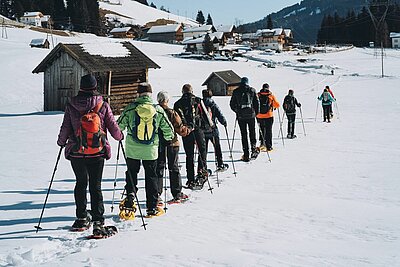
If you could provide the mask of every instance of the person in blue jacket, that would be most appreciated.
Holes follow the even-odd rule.
[[[331,114],[330,112],[332,104],[335,100],[329,92],[328,89],[325,88],[323,93],[318,97],[318,100],[322,101],[323,112],[324,118],[324,122],[326,122],[330,123]]]

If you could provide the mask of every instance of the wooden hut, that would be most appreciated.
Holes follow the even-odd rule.
[[[232,95],[232,92],[239,86],[241,79],[241,77],[231,70],[226,71],[212,72],[205,82],[201,85],[203,86],[207,86],[207,89],[211,89],[213,93],[213,95],[220,96]]]
[[[73,44],[58,44],[43,60],[32,72],[37,73],[44,72],[44,111],[63,111],[70,98],[78,93],[80,85],[80,78],[84,75],[91,73],[96,76],[98,83],[98,90],[110,104],[114,114],[119,114],[123,108],[137,97],[137,89],[139,83],[148,81],[148,68],[160,68],[158,65],[129,42],[123,42],[121,43],[113,43]]]
[[[49,39],[32,39],[30,43],[30,47],[33,48],[43,48],[48,49],[50,48],[50,44],[48,40]]]
[[[183,28],[181,24],[168,24],[170,25],[166,25],[152,26],[150,29],[147,33],[149,40],[149,41],[156,42],[174,43],[181,42],[183,39]]]

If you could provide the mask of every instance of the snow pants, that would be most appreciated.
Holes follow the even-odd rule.
[[[208,144],[210,140],[212,144],[213,144],[215,156],[217,161],[217,165],[219,166],[223,166],[222,150],[221,147],[220,143],[220,139],[218,135],[207,135],[205,136],[206,148],[206,154],[208,154]]]
[[[195,130],[191,132],[188,136],[182,138],[183,143],[186,156],[186,166],[187,176],[188,182],[195,182],[194,165],[194,159],[195,145],[196,145],[199,153],[198,166],[198,172],[202,171],[207,170],[207,161],[206,163],[207,157],[205,143],[205,139],[203,130],[199,129],[195,129]]]
[[[160,143],[159,147],[157,163],[158,188],[158,194],[161,195],[163,190],[163,184],[164,172],[166,165],[166,160],[168,163],[169,176],[171,193],[175,199],[182,190],[182,185],[180,173],[179,168],[179,146],[169,146]]]
[[[292,136],[294,135],[295,125],[296,114],[295,113],[293,114],[287,114],[288,124],[288,126],[287,130],[288,136]]]
[[[87,218],[87,187],[89,182],[89,186],[92,221],[99,221],[103,222],[104,220],[103,213],[104,215],[104,208],[102,192],[101,187],[101,183],[104,165],[104,157],[97,157],[93,158],[71,158],[71,165],[74,173],[76,177],[76,182],[74,191],[74,195],[76,207],[76,218]]]
[[[243,150],[244,154],[245,157],[249,157],[249,149],[248,134],[250,138],[250,143],[252,152],[255,151],[256,147],[256,137],[255,122],[255,118],[250,118],[252,119],[244,119],[238,120],[239,128],[240,128],[242,145]],[[234,142],[234,141],[235,140],[231,141]]]
[[[269,118],[266,118],[258,119],[258,121],[260,129],[260,141],[261,145],[263,145],[267,147],[267,149],[272,149],[272,128],[274,120],[273,116]]]
[[[324,123],[327,119],[328,122],[330,122],[331,114],[332,104],[328,105],[323,105],[323,109]]]

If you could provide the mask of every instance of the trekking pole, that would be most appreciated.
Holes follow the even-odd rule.
[[[164,211],[166,212],[168,208],[167,207],[167,172],[168,174],[167,167],[168,169],[167,163],[168,155],[167,157],[168,151],[168,147],[166,144],[165,149],[165,158],[164,175],[164,180],[165,178],[164,185],[164,201],[165,205],[164,206]],[[169,165],[169,162],[168,163]]]
[[[261,129],[260,123],[257,121],[257,124],[259,128],[259,132],[261,136],[263,142],[265,145],[265,138],[264,134]],[[271,159],[268,149],[266,150],[269,162],[272,162]]]
[[[299,107],[300,111],[302,124],[303,128],[304,136],[306,136],[305,124],[304,123],[302,111],[301,107]]]
[[[284,111],[282,115],[282,125],[283,123],[286,112]],[[281,132],[279,131],[278,138],[279,140]]]
[[[316,111],[315,116],[315,123],[317,120],[318,109],[319,103],[318,104],[319,100],[317,99]]]
[[[337,102],[335,100],[334,104],[335,102],[335,106],[337,111],[337,118],[339,121],[340,113],[339,115],[339,110]]]
[[[236,178],[237,173],[235,168],[234,161],[232,154],[232,151],[229,139],[228,131],[226,125],[225,127],[225,131],[227,139],[229,149],[230,153],[230,156],[234,172],[233,173],[235,176]],[[236,127],[236,122],[235,125]]]
[[[138,199],[137,194],[134,189],[133,191],[132,189],[132,193],[133,193],[137,203],[139,211],[142,221],[143,224],[141,225],[143,226],[145,230],[147,230],[146,227],[147,224],[145,223],[141,208],[140,209],[140,204]],[[127,162],[127,158],[125,152],[124,145],[123,147],[122,141],[119,141],[120,143],[123,154],[125,161],[126,162]],[[133,180],[132,176],[131,171],[128,167],[128,176],[132,185],[133,188],[134,186]]]
[[[280,120],[280,112],[278,107],[277,111],[278,109],[278,115],[280,127],[281,137],[283,145],[284,146],[285,146],[284,141],[282,127],[282,122]]]
[[[114,208],[114,204],[115,194],[117,182],[117,175],[118,165],[120,154],[120,148],[121,146],[119,142],[118,147],[118,149],[116,161],[116,165],[115,174],[113,193],[112,200],[111,213],[113,212]]]
[[[236,128],[238,122],[237,118],[236,118],[234,126],[233,135],[232,140],[230,154],[231,152],[231,159],[232,157],[232,153],[234,145],[235,136]]]
[[[206,163],[206,160],[204,161],[200,151],[198,147],[198,145],[196,141],[196,146],[198,150],[198,157],[200,160],[201,161]],[[208,191],[212,192],[211,193],[212,195],[213,193],[212,189],[213,191],[213,188],[211,186],[210,182],[208,178],[208,169],[204,170],[207,171],[207,180],[209,188]],[[204,166],[203,167],[204,169]]]
[[[48,198],[51,188],[55,175],[60,158],[63,147],[60,147],[56,162],[53,172],[52,176],[48,189],[44,204],[43,205],[43,206],[39,220],[38,225],[33,227],[37,228],[36,229],[36,233],[38,233],[38,231],[42,229],[40,226],[43,216],[44,212],[47,202]]]
[[[213,136],[213,141],[214,151],[215,159],[216,171],[217,183],[217,187],[219,187],[219,177],[218,166],[218,162],[216,153],[215,144],[216,144],[215,140],[215,136]]]

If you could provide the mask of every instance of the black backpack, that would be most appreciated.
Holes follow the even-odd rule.
[[[284,100],[283,107],[283,108],[285,112],[293,112],[295,109],[295,98],[292,96],[286,96]]]
[[[272,109],[272,104],[269,95],[261,94],[259,94],[260,109],[260,113],[262,114],[266,114],[267,113]]]

